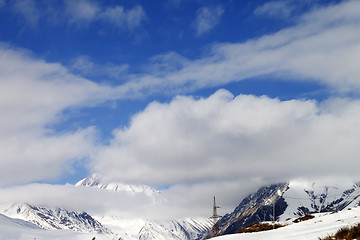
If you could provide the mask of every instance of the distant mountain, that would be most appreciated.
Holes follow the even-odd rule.
[[[194,240],[199,238],[212,227],[212,221],[207,218],[162,220],[162,221],[137,218],[136,216],[132,217],[112,216],[101,216],[96,218],[110,227],[120,237],[124,239],[156,240]],[[160,204],[166,200],[160,191],[145,185],[134,185],[112,182],[104,182],[100,174],[93,174],[88,177],[83,179],[74,185],[77,186],[93,187],[109,191],[120,192],[127,192],[134,193],[135,198],[135,194],[142,193],[149,197],[154,201]]]
[[[12,205],[11,207],[7,208],[2,211],[5,215],[24,220],[40,227],[43,229],[65,229],[80,232],[94,233],[105,234],[110,234],[111,230],[107,229],[99,222],[85,212],[78,212],[70,211],[60,208],[50,208],[25,204],[19,205]]]
[[[99,174],[93,174],[83,179],[75,184],[75,186],[79,186],[94,187],[111,191],[115,191],[116,192],[118,191],[138,193],[143,193],[152,198],[155,200],[159,200],[163,197],[162,196],[161,192],[157,190],[146,185],[136,185],[119,183],[111,182],[103,182],[102,176]]]
[[[139,239],[144,240],[167,240],[171,239],[182,240],[194,240],[200,238],[204,232],[208,231],[211,224],[211,220],[200,219],[196,220],[192,219],[182,219],[184,220],[160,221],[149,221],[143,226],[139,232]]]
[[[21,219],[29,224],[39,226],[41,230],[60,230],[58,235],[64,234],[64,231],[69,230],[78,233],[84,233],[86,237],[92,234],[97,235],[96,239],[107,239],[116,240],[120,239],[133,240],[195,240],[199,238],[212,227],[212,221],[207,218],[159,220],[145,219],[138,216],[117,215],[108,211],[109,215],[93,216],[85,212],[70,211],[62,208],[51,208],[43,206],[39,206],[22,203],[9,206],[1,206],[0,212],[8,217],[10,222],[14,219]],[[150,198],[155,203],[160,204],[165,203],[166,200],[160,191],[145,185],[131,185],[111,182],[109,183],[104,182],[99,174],[93,174],[75,184],[78,187],[91,187],[99,189],[97,194],[103,194],[103,191],[124,192],[129,192],[135,203],[137,197],[143,198],[144,194]],[[67,232],[66,234],[72,237],[81,239],[80,235],[72,235]],[[53,231],[50,239],[55,239],[56,235]],[[38,236],[43,235],[43,232]],[[2,237],[0,232],[0,239]]]
[[[256,222],[278,220],[285,220],[288,218],[292,218],[314,213],[340,211],[346,208],[359,205],[360,199],[360,183],[356,183],[351,186],[343,188],[336,186],[330,186],[313,183],[309,184],[294,181],[289,183],[274,184],[260,188],[257,192],[250,194],[242,200],[232,213],[226,215],[219,220],[217,226],[219,228],[210,232],[202,238],[206,238],[213,236],[236,233],[240,229]]]

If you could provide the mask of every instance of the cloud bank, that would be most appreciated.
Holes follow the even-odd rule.
[[[312,179],[316,181],[326,179],[340,178],[348,180],[358,181],[359,177],[358,173],[360,152],[357,144],[360,140],[360,101],[338,98],[330,99],[321,103],[309,100],[296,100],[282,101],[264,96],[260,97],[245,95],[234,96],[226,90],[220,90],[207,98],[196,99],[192,97],[178,96],[169,103],[152,103],[143,111],[134,116],[129,127],[116,129],[110,145],[101,147],[93,156],[93,171],[102,173],[108,180],[134,183],[144,183],[154,186],[167,186],[164,192],[180,212],[191,215],[196,213],[205,217],[210,205],[204,205],[214,195],[218,196],[225,211],[231,211],[245,194],[263,185],[293,179]]]
[[[360,139],[360,102],[343,99],[332,99],[320,104],[313,101],[293,100],[289,101],[244,95],[234,96],[226,90],[220,90],[208,98],[177,97],[168,104],[152,103],[142,112],[134,116],[129,127],[115,130],[114,137],[109,146],[102,147],[94,156],[94,170],[110,178],[131,182],[140,182],[150,184],[170,184],[195,183],[211,181],[226,181],[257,178],[275,180],[304,176],[340,175],[357,176],[356,163],[360,153],[356,144]]]

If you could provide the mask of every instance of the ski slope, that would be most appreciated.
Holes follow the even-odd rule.
[[[263,239],[270,240],[318,240],[319,237],[324,237],[336,233],[339,229],[343,227],[347,227],[355,225],[360,222],[360,207],[354,207],[339,212],[333,213],[322,213],[314,214],[315,218],[305,221],[297,223],[292,222],[294,219],[283,222],[282,224],[286,224],[287,226],[273,230],[255,233],[248,233],[227,235],[214,238],[212,239],[217,240],[259,240]]]

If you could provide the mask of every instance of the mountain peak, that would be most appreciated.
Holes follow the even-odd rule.
[[[99,185],[102,179],[102,177],[101,175],[97,173],[94,173],[89,176],[81,180],[74,185],[76,186],[80,186],[97,187]]]
[[[120,192],[139,193],[143,193],[149,197],[153,198],[155,201],[155,199],[162,200],[162,195],[160,191],[146,185],[136,184],[128,184],[113,182],[104,182],[102,177],[100,174],[94,173],[76,183],[75,186],[95,187],[100,189],[104,189],[109,191]]]

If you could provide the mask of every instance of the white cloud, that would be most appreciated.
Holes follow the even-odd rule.
[[[178,97],[168,104],[152,103],[142,112],[134,116],[129,128],[114,130],[114,138],[109,146],[104,146],[94,157],[94,170],[114,179],[152,184],[172,184],[195,183],[211,181],[226,181],[234,179],[248,179],[257,178],[286,179],[290,177],[308,175],[338,174],[342,173],[357,175],[354,167],[360,154],[356,144],[359,140],[360,125],[357,120],[360,116],[360,101],[334,100],[319,106],[314,102],[297,100],[282,102],[276,99],[241,95],[234,98],[229,92],[222,90],[206,99],[195,100],[189,97]],[[342,166],[338,166],[338,161],[342,161]]]
[[[99,16],[99,18],[105,21],[109,22],[122,29],[125,28],[132,30],[137,27],[141,25],[142,21],[146,20],[146,15],[142,7],[138,5],[131,9],[126,10],[121,6],[117,6],[112,8],[108,8],[103,11]]]
[[[36,27],[40,21],[53,25],[67,23],[72,26],[81,27],[86,27],[95,22],[101,22],[114,25],[115,26],[122,30],[126,30],[131,31],[140,26],[146,18],[146,14],[141,5],[137,5],[132,8],[127,9],[122,6],[118,5],[107,7],[104,6],[97,1],[91,0],[79,0],[75,1],[69,0],[65,0],[57,3],[43,2],[39,7],[39,3],[33,0],[17,0],[7,6],[11,6],[11,10],[18,14],[25,19],[27,24],[32,27]],[[6,5],[5,2],[0,0],[0,7]]]
[[[55,208],[60,207],[70,210],[79,211],[85,211],[91,214],[99,216],[106,214],[111,214],[111,216],[118,214],[121,216],[142,217],[147,216],[148,208],[149,210],[151,205],[155,207],[152,199],[142,193],[118,192],[113,192],[102,189],[83,187],[76,187],[72,185],[28,184],[29,185],[18,186],[14,186],[10,188],[0,188],[0,193],[2,197],[0,200],[0,205],[4,206],[8,205],[10,206],[17,203],[25,203]]]
[[[34,0],[18,0],[14,2],[13,9],[24,17],[27,22],[30,26],[35,27],[37,24],[40,18],[40,12],[37,8]],[[0,1],[0,6],[5,4],[5,2],[4,1],[2,5]]]
[[[83,55],[84,56],[79,56],[72,61],[69,67],[69,69],[76,73],[81,74],[81,76],[92,78],[96,77],[95,78],[100,76],[102,78],[111,78],[111,79],[115,78],[117,79],[126,78],[125,76],[130,65],[126,64],[121,64],[119,65],[111,63],[100,64],[93,61],[89,56]]]
[[[89,23],[95,20],[100,10],[100,8],[94,1],[84,0],[74,1],[68,0],[66,1],[65,2],[65,11],[69,17],[69,22],[73,24],[73,23],[80,24]]]
[[[272,17],[287,18],[290,16],[295,6],[291,3],[293,2],[285,1],[270,1],[261,6],[257,7],[254,11],[254,14],[257,15]]]
[[[197,10],[196,18],[193,23],[194,28],[197,36],[200,36],[212,30],[219,22],[221,17],[224,12],[224,10],[222,6],[217,6],[213,7],[203,7]]]
[[[128,83],[126,87],[145,93],[151,93],[166,90],[170,92],[175,91],[179,92],[192,90],[210,86],[220,86],[227,83],[240,81],[251,78],[267,77],[281,79],[285,81],[314,81],[340,92],[354,91],[358,92],[360,88],[360,63],[359,59],[360,53],[360,33],[357,29],[360,23],[359,11],[360,5],[359,1],[347,1],[339,4],[315,10],[302,16],[297,25],[280,31],[241,43],[223,43],[215,44],[205,57],[193,60],[184,58],[183,63],[176,61],[176,66],[172,68],[168,63],[164,62],[167,66],[168,71],[152,71],[148,74],[142,74],[134,77],[132,82]],[[160,63],[156,62],[153,69],[156,70]],[[178,60],[182,58],[177,56]]]
[[[69,22],[80,26],[82,25],[91,23],[97,21],[101,21],[112,24],[116,26],[121,29],[130,30],[130,31],[140,26],[142,22],[146,19],[146,15],[144,10],[143,10],[142,6],[138,5],[130,9],[126,9],[122,6],[117,6],[104,8],[103,6],[97,4],[96,2],[87,0],[83,0],[79,1],[65,1],[65,9],[66,13],[70,16]]]
[[[52,130],[51,126],[62,120],[62,114],[65,109],[87,106],[93,106],[122,96],[121,89],[97,84],[71,74],[61,64],[47,63],[33,57],[26,51],[1,44],[0,49],[0,157],[0,185],[47,179],[56,177],[68,168],[72,161],[80,160],[86,157],[93,150],[96,131],[93,127],[75,130],[74,132],[67,132],[57,133]]]
[[[224,212],[231,210],[245,194],[262,185],[296,178],[319,179],[329,177],[344,177],[357,180],[360,154],[357,144],[360,140],[360,100],[332,99],[319,104],[313,101],[298,100],[282,101],[275,99],[245,95],[234,96],[225,90],[220,90],[208,98],[177,97],[168,104],[152,103],[143,111],[134,116],[129,127],[115,130],[113,138],[109,146],[103,146],[93,156],[93,171],[100,172],[109,179],[124,182],[152,184],[156,186],[171,185],[164,192],[176,207],[172,213],[176,215],[197,214],[205,216],[210,207],[202,204],[207,201],[211,201],[213,195],[220,196]]]

